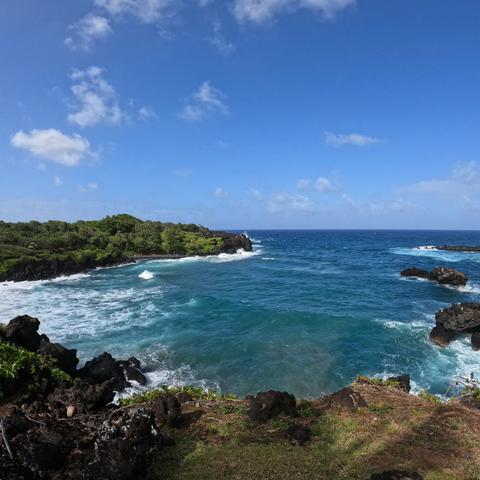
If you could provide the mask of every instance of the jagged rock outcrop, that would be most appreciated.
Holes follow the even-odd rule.
[[[224,232],[212,232],[212,236],[217,237],[221,237],[223,241],[223,246],[218,253],[230,253],[228,254],[236,253],[238,249],[242,249],[246,251],[253,251],[252,241],[244,234],[239,234]]]
[[[247,397],[249,401],[249,406],[247,412],[248,417],[252,422],[263,423],[270,419],[282,414],[290,416],[295,416],[297,413],[296,404],[296,400],[294,396],[284,392],[270,390],[266,392],[259,392],[255,397],[251,396]]]
[[[400,274],[404,277],[413,277],[427,279],[442,284],[456,286],[464,286],[468,281],[467,275],[452,268],[441,267],[437,267],[430,271],[414,267],[403,270]]]
[[[104,479],[135,480],[141,478],[151,461],[154,450],[173,441],[159,431],[165,424],[171,427],[178,425],[182,419],[180,402],[174,395],[167,393],[139,406],[121,407],[112,404],[115,392],[129,385],[129,380],[146,381],[140,370],[140,363],[135,357],[118,361],[106,352],[88,362],[81,370],[75,370],[78,362],[75,350],[69,350],[38,333],[40,322],[36,319],[26,315],[15,318],[0,330],[7,350],[23,356],[27,351],[35,353],[33,361],[43,358],[34,369],[22,368],[12,377],[0,377],[0,388],[3,403],[0,407],[0,418],[2,433],[0,437],[0,478],[7,480],[29,479],[34,480],[91,480]],[[56,377],[51,365],[61,367],[71,375],[70,379],[63,374]],[[48,360],[49,356],[56,359],[56,363]]]
[[[434,342],[441,346],[446,346],[460,333],[472,333],[472,347],[476,350],[480,345],[478,332],[480,332],[480,303],[471,303],[454,304],[447,308],[439,310],[435,315],[436,324],[430,333],[430,339]]]

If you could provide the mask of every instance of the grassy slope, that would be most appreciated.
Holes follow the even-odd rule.
[[[250,424],[245,417],[246,402],[242,401],[195,401],[184,404],[184,412],[188,420],[187,425],[167,432],[176,440],[176,445],[162,450],[151,471],[151,480],[280,479],[366,479],[372,473],[394,468],[419,471],[427,480],[480,480],[480,411],[464,407],[456,403],[439,405],[402,392],[394,388],[355,383],[354,388],[367,402],[368,406],[354,411],[343,410],[332,407],[323,410],[319,401],[305,402],[300,409],[301,414],[295,421],[309,426],[313,434],[312,441],[302,447],[289,445],[282,432],[293,419],[277,418],[262,426]]]

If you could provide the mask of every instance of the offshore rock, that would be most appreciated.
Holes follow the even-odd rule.
[[[462,303],[460,304],[454,304],[447,308],[441,310],[436,313],[435,317],[437,325],[442,325],[447,330],[457,332],[471,331],[480,327],[480,303]]]
[[[468,278],[466,274],[452,268],[438,267],[435,268],[430,272],[426,270],[414,267],[403,270],[400,274],[402,277],[413,277],[427,279],[442,284],[456,286],[464,286],[468,282]]]

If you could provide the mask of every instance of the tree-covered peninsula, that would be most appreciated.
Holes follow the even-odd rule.
[[[0,221],[0,281],[15,281],[49,279],[57,276],[77,273],[96,267],[110,266],[133,261],[139,256],[168,256],[213,255],[221,253],[235,253],[240,247],[249,252],[252,248],[250,240],[244,235],[215,231],[193,224],[177,224],[154,221],[143,221],[128,214],[110,215],[101,220],[69,222],[60,221],[11,223]]]

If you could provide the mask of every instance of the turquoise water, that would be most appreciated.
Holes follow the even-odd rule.
[[[480,254],[418,250],[418,246],[452,243],[480,245],[480,232],[292,231],[248,231],[255,244],[255,252],[227,256],[151,262],[102,270],[53,281],[0,284],[0,321],[6,321],[18,314],[27,313],[42,320],[42,331],[55,340],[78,349],[81,359],[85,360],[106,350],[119,357],[135,355],[148,367],[150,384],[197,384],[243,395],[265,389],[284,389],[299,396],[316,396],[342,387],[358,374],[387,374],[410,373],[416,389],[428,388],[437,393],[444,393],[451,379],[459,375],[480,374],[480,352],[471,352],[468,338],[460,339],[444,350],[431,344],[427,339],[437,310],[454,302],[480,301]],[[471,279],[467,288],[460,290],[400,277],[399,271],[411,265],[429,269],[438,265],[452,266],[466,272]],[[138,277],[145,269],[153,275],[149,280]]]

